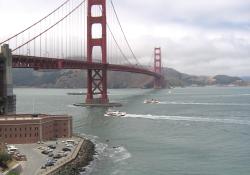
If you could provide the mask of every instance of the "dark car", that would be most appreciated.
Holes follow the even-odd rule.
[[[52,162],[48,162],[44,165],[47,166],[54,166],[54,163]]]
[[[54,145],[48,145],[48,147],[52,149],[56,149],[56,146]]]
[[[47,155],[49,154],[49,151],[45,150],[44,150],[40,153]]]
[[[69,148],[63,148],[62,151],[71,151],[71,149]]]
[[[62,158],[62,155],[61,154],[57,154],[53,156],[54,159],[58,159]]]

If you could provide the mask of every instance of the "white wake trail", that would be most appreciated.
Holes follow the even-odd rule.
[[[161,102],[158,104],[166,104],[181,105],[202,105],[217,106],[250,106],[250,104],[248,103],[207,103],[191,102],[177,102],[171,101],[167,101],[165,102]]]
[[[166,120],[179,121],[183,121],[200,122],[205,122],[218,123],[235,124],[250,125],[250,121],[243,120],[231,119],[223,119],[213,118],[201,117],[197,117],[179,116],[160,116],[147,114],[147,115],[132,114],[128,114],[123,118],[139,118],[143,119],[160,120]]]

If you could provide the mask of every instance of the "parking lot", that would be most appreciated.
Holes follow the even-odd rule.
[[[60,139],[56,141],[52,141],[46,142],[39,144],[38,143],[34,144],[25,144],[15,145],[18,149],[20,153],[26,155],[27,159],[27,161],[21,162],[23,169],[22,175],[34,175],[39,174],[47,169],[52,166],[56,166],[60,163],[57,162],[62,162],[70,157],[80,140],[79,138],[74,138],[69,140],[75,140],[75,145],[65,142],[69,139]],[[66,151],[61,151],[64,149]],[[50,146],[51,148],[48,147]]]

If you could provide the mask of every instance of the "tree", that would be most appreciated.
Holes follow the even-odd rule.
[[[7,166],[7,162],[11,160],[11,156],[5,152],[0,152],[0,166],[4,168],[8,167]]]

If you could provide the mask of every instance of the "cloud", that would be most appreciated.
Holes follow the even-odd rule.
[[[135,1],[129,0],[120,2],[113,0],[120,12],[121,19],[125,22],[124,27],[134,47],[138,56],[150,62],[154,46],[161,46],[164,54],[164,65],[175,68],[181,71],[193,74],[206,74],[213,75],[218,74],[241,75],[250,75],[250,70],[246,68],[250,65],[250,1],[240,0],[220,0],[216,1],[180,0],[173,1],[169,0],[146,1],[140,0]]]
[[[134,51],[141,62],[152,64],[153,56],[153,48],[156,46],[162,48],[164,61],[164,65],[174,68],[187,73],[201,75],[229,74],[230,75],[250,75],[250,0],[221,0],[211,1],[189,0],[112,0],[115,6],[123,26],[125,32]],[[2,19],[2,23],[7,24],[8,28],[0,28],[1,38],[17,32],[43,16],[63,2],[62,0],[51,1],[47,0],[25,0],[21,1],[15,0],[9,0],[6,8],[3,2],[4,1],[0,0],[0,16],[9,16]],[[114,14],[111,10],[109,0],[107,0],[108,6],[108,21],[112,28],[117,28],[114,32],[120,44],[124,47],[125,43],[121,35],[117,30],[118,26]],[[127,47],[125,51],[129,56],[129,50]]]

